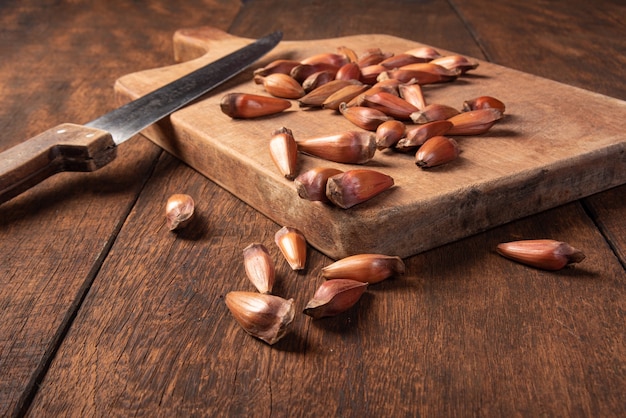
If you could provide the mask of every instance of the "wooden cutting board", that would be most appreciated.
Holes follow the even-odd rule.
[[[262,86],[252,83],[252,71],[278,58],[301,59],[321,52],[335,52],[338,46],[346,46],[360,53],[374,47],[397,54],[423,44],[386,35],[368,34],[341,38],[306,41],[284,41],[273,51],[246,71],[206,97],[179,111],[143,132],[147,137],[279,224],[293,226],[303,231],[312,246],[334,259],[357,253],[376,252],[407,257],[513,220],[557,206],[626,182],[626,102],[482,61],[476,70],[452,83],[424,86],[427,102],[451,105],[460,109],[464,100],[483,95],[495,96],[507,104],[506,117],[483,136],[457,137],[462,152],[458,161],[425,171],[415,166],[413,155],[379,151],[365,167],[385,172],[395,179],[395,187],[369,201],[346,210],[321,203],[303,200],[298,197],[293,183],[280,176],[269,155],[268,141],[273,131],[284,126],[292,130],[297,140],[357,129],[343,117],[328,110],[303,110],[294,102],[288,111],[275,116],[250,120],[232,120],[220,111],[219,100],[228,92],[264,93]],[[114,87],[120,102],[129,101],[251,42],[212,28],[178,30],[174,37],[176,65],[134,73],[120,78]],[[300,173],[317,165],[335,166],[344,170],[354,167],[300,155]],[[444,55],[452,52],[439,49]]]

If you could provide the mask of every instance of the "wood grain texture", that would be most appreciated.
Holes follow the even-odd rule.
[[[577,5],[574,9],[569,8],[569,4],[532,2],[526,3],[519,9],[516,3],[507,1],[499,2],[488,8],[480,8],[480,2],[454,2],[454,6],[466,20],[469,28],[484,48],[485,54],[493,61],[511,68],[515,68],[568,84],[625,100],[626,94],[623,83],[626,54],[626,39],[623,25],[616,17],[624,14],[624,4],[618,1],[603,1],[599,3]],[[622,265],[626,265],[626,245],[620,238],[622,234],[623,197],[626,193],[626,187],[622,186],[606,193],[600,193],[585,201],[587,205],[595,214],[596,220],[614,247]],[[521,38],[516,30],[523,24],[518,18],[518,13],[529,18],[535,29]],[[623,127],[623,123],[618,120],[616,126]]]
[[[304,275],[291,272],[272,243],[272,234],[279,227],[194,172],[167,157],[162,160],[148,189],[137,205],[92,288],[89,297],[32,406],[31,415],[102,411],[122,415],[319,416],[319,411],[332,415],[357,416],[473,415],[537,415],[547,410],[572,415],[607,415],[621,407],[621,389],[626,383],[619,361],[626,353],[621,343],[625,333],[613,309],[623,309],[624,274],[616,260],[605,260],[606,244],[577,204],[551,212],[408,259],[408,275],[372,286],[356,307],[340,317],[314,321],[298,313],[289,334],[273,348],[250,337],[236,325],[222,299],[229,290],[253,290],[242,269],[241,250],[248,242],[265,242],[277,263],[278,285],[274,293],[295,299],[300,310],[321,280],[319,267],[329,262],[314,251]],[[510,263],[490,250],[502,240],[535,234],[538,229],[588,249],[586,264],[558,273],[548,273]],[[224,196],[225,206],[215,207],[187,237],[169,233],[164,227],[159,202],[182,185],[207,206]],[[217,258],[226,262],[207,265],[206,260]]]
[[[330,6],[327,2],[318,0],[310,1],[297,7],[285,7],[285,3],[279,0],[252,1],[245,6],[237,16],[229,32],[242,37],[255,38],[264,35],[267,31],[281,29],[288,40],[305,40],[334,38],[365,33],[380,34],[388,34],[458,52],[471,56],[482,57],[480,46],[472,38],[472,34],[453,8],[450,2],[441,0],[429,1],[397,0],[390,2],[381,2],[370,0],[359,2],[338,2]],[[267,21],[261,23],[260,14]]]
[[[156,159],[159,153],[150,142],[138,138],[124,144],[126,159],[94,177],[63,176],[0,208],[0,312],[0,415],[57,416],[383,416],[623,416],[626,385],[624,312],[626,275],[608,241],[625,249],[623,187],[536,215],[406,259],[408,275],[373,285],[355,308],[338,317],[316,322],[297,314],[290,334],[272,348],[246,335],[233,320],[222,301],[226,290],[252,289],[243,272],[241,250],[252,241],[266,242],[277,261],[281,258],[270,240],[279,226],[165,152],[160,154],[156,168],[143,189],[136,184],[151,168],[138,165],[138,154]],[[7,147],[62,121],[83,122],[113,106],[112,83],[122,75],[171,63],[172,35],[180,27],[212,25],[244,37],[254,38],[281,26],[288,40],[325,38],[369,32],[386,33],[479,57],[491,38],[489,56],[515,56],[507,42],[495,42],[495,37],[543,39],[544,20],[554,15],[549,2],[531,1],[517,7],[474,1],[471,14],[455,3],[444,1],[337,2],[331,7],[320,1],[284,3],[263,0],[228,2],[192,0],[184,3],[111,1],[106,3],[33,1],[0,3],[0,51],[11,59],[1,60],[2,92],[13,99],[0,109],[1,126],[13,133],[0,138],[0,147]],[[588,258],[577,267],[554,273],[542,272],[502,259],[492,249],[506,239],[558,237],[584,249]],[[623,77],[603,79],[559,48],[549,48],[549,42],[536,48],[533,60],[521,53],[520,67],[539,75],[542,60],[550,60],[555,75],[572,80],[590,80],[589,89],[605,94],[602,85],[620,89]],[[571,1],[562,9],[563,25],[591,13],[596,30],[575,34],[588,55],[616,52],[613,42],[589,42],[620,30],[620,21],[607,14],[589,11],[585,2]],[[301,308],[321,280],[319,270],[331,260],[312,249],[307,269],[298,275],[279,262],[278,294],[293,296]],[[172,234],[164,228],[163,200],[171,191],[193,193],[199,208],[196,226],[182,234]],[[517,13],[496,18],[516,21],[514,28],[477,20],[497,7]],[[79,309],[75,304],[82,283],[88,292]],[[615,7],[615,1],[595,2],[599,10]],[[103,60],[79,60],[86,50]],[[67,74],[88,81],[65,83]],[[69,106],[69,97],[83,106]]]
[[[626,85],[615,82],[623,78],[626,65],[626,41],[624,23],[620,18],[626,14],[626,5],[618,0],[609,0],[592,3],[577,4],[573,10],[569,2],[528,2],[522,5],[512,0],[501,1],[487,8],[478,0],[451,2],[467,24],[468,28],[482,47],[484,53],[489,60],[513,68],[620,99],[626,100]],[[521,29],[529,23],[535,29],[530,32]],[[521,16],[529,21],[522,21]]]
[[[108,252],[111,245],[153,167],[160,150],[142,138],[138,137],[122,145],[117,160],[96,174],[60,174],[0,207],[0,376],[0,416],[19,414],[27,405]],[[114,80],[128,72],[173,62],[171,37],[182,19],[205,23],[208,15],[197,11],[209,8],[216,14],[211,20],[216,26],[225,28],[239,8],[238,2],[196,2],[189,8],[149,2],[110,2],[94,4],[83,2],[59,2],[33,0],[0,3],[0,94],[4,100],[0,112],[0,150],[5,150],[62,122],[84,123],[115,107],[113,89]],[[143,31],[133,31],[134,24],[142,26]]]
[[[358,128],[335,112],[298,109],[297,103],[281,114],[249,121],[231,119],[220,111],[220,101],[224,94],[239,92],[267,95],[261,86],[252,81],[252,71],[276,59],[303,59],[316,54],[333,51],[341,44],[361,53],[374,45],[384,51],[399,53],[424,45],[395,37],[369,34],[312,41],[285,41],[247,71],[216,93],[170,116],[172,127],[159,136],[152,130],[144,133],[152,140],[279,224],[298,227],[316,249],[335,259],[359,253],[382,253],[407,257],[516,219],[572,201],[626,182],[626,139],[612,121],[626,117],[626,103],[482,61],[476,70],[452,83],[423,86],[427,103],[441,103],[460,109],[463,101],[483,95],[496,96],[508,106],[505,117],[486,134],[458,138],[462,158],[441,168],[421,170],[415,166],[413,154],[378,152],[371,161],[363,165],[333,164],[315,157],[299,155],[299,173],[317,166],[332,166],[339,169],[370,168],[391,176],[396,184],[392,189],[369,201],[347,210],[299,199],[293,182],[285,180],[276,168],[267,150],[271,133],[284,126],[293,131],[296,140],[332,135]],[[188,72],[192,68],[214,60],[251,40],[225,36],[208,29],[179,33],[176,46],[182,51],[205,44],[206,55],[185,64],[131,74],[118,80],[116,90],[127,102]],[[427,234],[430,228],[446,233]],[[258,181],[241,181],[252,177]],[[412,219],[407,224],[399,219]],[[452,54],[434,46],[444,54]]]
[[[626,191],[626,187],[622,186],[603,193],[599,193],[584,200],[584,204],[600,230],[605,236],[609,244],[624,267],[626,269],[626,233],[625,226],[623,221],[626,208],[626,199],[624,199]]]
[[[99,130],[75,124],[65,123],[52,128],[0,154],[0,203],[7,201],[57,173],[67,171],[87,172],[96,170],[111,162],[117,154],[117,148],[109,132]]]

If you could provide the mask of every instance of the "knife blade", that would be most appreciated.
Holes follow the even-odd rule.
[[[85,124],[64,123],[54,127],[7,150],[0,154],[0,205],[53,175],[65,171],[76,171],[81,172],[94,171],[113,161],[117,154],[117,146],[149,126],[194,100],[240,73],[276,46],[282,38],[282,32],[276,31],[228,55],[202,67],[160,88],[97,118]]]

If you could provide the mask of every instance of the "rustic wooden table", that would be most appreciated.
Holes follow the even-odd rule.
[[[231,318],[223,299],[227,291],[247,287],[240,251],[252,241],[270,243],[278,226],[139,135],[120,146],[119,158],[104,170],[87,174],[61,174],[0,206],[0,410],[2,416],[510,416],[624,416],[626,384],[626,186],[619,187],[406,259],[407,275],[378,284],[348,313],[319,322],[297,313],[290,335],[272,347],[246,335]],[[84,123],[114,107],[112,83],[124,74],[173,63],[172,34],[179,28],[209,25],[250,39],[281,28],[287,40],[314,39],[366,33],[386,33],[473,56],[622,100],[626,99],[626,45],[625,6],[618,0],[552,2],[503,0],[495,3],[481,0],[286,2],[276,0],[168,2],[164,0],[107,2],[23,0],[0,4],[0,152],[60,122]],[[558,238],[583,249],[588,258],[580,265],[554,273],[525,267],[497,256],[492,249],[501,241],[538,237]],[[180,237],[165,230],[162,210],[167,195],[184,190],[196,197],[200,217],[197,231]],[[332,260],[312,250],[304,273],[284,273],[279,292],[296,296],[299,309],[321,281],[318,271]]]

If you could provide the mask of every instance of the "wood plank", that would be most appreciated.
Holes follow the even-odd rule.
[[[626,139],[612,121],[626,116],[626,102],[592,93],[480,60],[479,68],[457,82],[424,87],[428,102],[446,104],[460,109],[464,100],[483,95],[495,96],[507,105],[506,117],[483,136],[456,137],[461,147],[461,159],[441,168],[420,171],[414,164],[413,155],[379,151],[373,160],[361,166],[383,172],[394,179],[395,187],[379,197],[347,210],[299,199],[293,182],[283,179],[266,151],[271,133],[283,126],[292,130],[297,140],[335,134],[357,128],[335,112],[292,109],[275,116],[248,121],[232,120],[221,112],[219,102],[224,94],[235,92],[263,94],[262,87],[253,83],[250,69],[219,92],[173,114],[161,133],[151,129],[144,133],[152,140],[278,223],[299,227],[314,247],[334,259],[357,253],[376,252],[406,257],[540,211],[622,184],[626,181]],[[205,40],[207,55],[185,64],[131,74],[118,80],[116,90],[126,101],[144,94],[157,85],[161,85],[249,41],[204,30],[188,30],[178,34],[179,45],[199,45]],[[396,37],[372,34],[312,41],[285,41],[258,64],[257,68],[279,58],[301,59],[345,45],[359,52],[375,44],[383,50],[398,53],[423,45]],[[332,166],[344,170],[361,167],[329,162],[300,154],[300,172],[319,166]],[[426,234],[430,227],[446,234]],[[252,177],[259,181],[241,181]],[[412,219],[407,224],[398,219]]]
[[[34,416],[46,414],[184,416],[241,415],[318,416],[323,412],[344,416],[508,416],[515,415],[624,416],[623,394],[626,389],[624,369],[624,272],[578,203],[561,207],[407,259],[408,275],[373,286],[356,308],[341,317],[315,322],[298,315],[291,334],[272,349],[246,335],[233,321],[222,302],[226,291],[250,287],[243,273],[240,250],[251,241],[266,241],[274,257],[279,256],[270,239],[277,225],[173,158],[165,155],[115,244],[29,412]],[[301,2],[283,13],[295,16],[319,16],[319,20],[287,19],[284,32],[305,36],[307,30],[335,37],[338,30],[364,31],[374,22],[387,32],[409,30],[416,16],[429,16],[414,31],[450,34],[463,25],[453,13],[429,14],[436,4],[446,9],[447,1],[411,3],[413,13],[406,13],[406,2],[363,2],[353,10],[372,10],[377,13],[346,14],[346,1],[324,9],[314,2]],[[491,250],[499,241],[539,235],[561,238],[585,249],[589,258],[580,266],[557,273],[538,272],[500,258]],[[160,204],[169,191],[191,190],[202,204],[199,234],[176,237],[163,230]],[[331,260],[312,250],[308,270],[297,276],[281,265],[277,293],[296,297],[301,308],[320,280],[319,269]],[[274,2],[248,1],[233,25],[233,33],[261,35],[283,22]],[[450,49],[469,40],[449,37]],[[391,21],[384,8],[399,11]],[[370,17],[380,12],[381,20]]]
[[[391,34],[397,37],[435,46],[471,56],[482,57],[480,46],[473,40],[471,32],[464,24],[449,1],[438,0],[416,3],[409,0],[380,1],[370,0],[337,2],[331,5],[324,2],[313,2],[297,7],[284,7],[282,0],[259,0],[243,8],[229,31],[234,35],[247,38],[257,38],[272,30],[282,30],[285,34],[285,39],[296,40],[327,39],[353,35],[370,34]],[[260,24],[259,16],[266,21]]]
[[[567,206],[407,259],[408,275],[372,286],[358,305],[342,316],[314,322],[298,312],[290,333],[273,348],[246,335],[232,319],[222,299],[229,290],[252,290],[241,264],[241,249],[250,242],[265,242],[277,264],[277,294],[295,298],[299,311],[321,281],[318,269],[330,261],[315,251],[304,275],[291,272],[271,241],[278,226],[194,171],[166,156],[156,170],[155,182],[150,183],[118,239],[41,388],[31,410],[31,415],[104,411],[109,414],[177,416],[202,415],[242,415],[319,416],[320,409],[331,415],[355,416],[530,415],[559,412],[569,415],[606,416],[623,409],[622,394],[626,384],[620,362],[625,356],[623,318],[614,311],[625,308],[626,278],[618,262],[606,260],[607,245],[577,204]],[[588,258],[582,265],[557,273],[544,272],[515,264],[498,256],[492,249],[499,241],[535,235],[538,230],[585,248]],[[181,191],[182,184],[200,202],[201,226],[190,236],[177,236],[164,229],[160,203],[172,192]],[[212,206],[214,201],[226,202],[221,206]]]
[[[0,207],[0,335],[0,416],[11,416],[23,412],[53,357],[116,235],[150,173],[161,150],[140,136],[120,146],[119,158],[109,167],[97,173],[59,175]],[[0,91],[3,101],[0,111],[0,152],[61,122],[83,123],[115,107],[112,84],[120,75],[141,69],[148,62],[156,66],[172,63],[171,34],[186,15],[198,24],[206,22],[205,17],[193,13],[200,5],[211,6],[215,14],[212,24],[225,28],[239,8],[238,2],[195,2],[190,9],[182,5],[175,10],[168,5],[129,4],[115,1],[83,7],[75,3],[28,1],[3,2],[0,8]],[[142,31],[128,31],[134,25],[142,25]]]
[[[555,3],[545,4],[527,2],[521,5],[513,1],[502,1],[484,9],[479,1],[465,1],[454,5],[482,44],[486,55],[496,63],[620,99],[626,101],[626,87],[623,82],[626,63],[626,39],[623,28],[615,20],[616,16],[623,16],[626,12],[625,6],[619,2],[609,1],[590,3],[580,2],[559,4]],[[623,198],[626,194],[626,187],[622,186],[604,193],[600,193],[584,200],[585,204],[621,261],[622,265],[626,266],[626,237],[623,224],[624,212]],[[518,19],[518,12],[523,16],[531,16],[535,30],[518,37],[519,26],[526,24]],[[616,120],[618,128],[623,131],[624,122]]]
[[[505,0],[486,8],[481,0],[454,2],[454,7],[463,17],[473,34],[483,47],[484,54],[491,61],[512,68],[623,100],[626,100],[626,85],[622,82],[626,65],[626,40],[623,25],[618,19],[626,14],[626,5],[621,1],[603,0],[595,2],[556,3],[526,2],[521,5],[513,0]],[[522,29],[529,24],[535,28],[531,33]],[[529,22],[521,21],[520,15]]]
[[[626,194],[626,187],[622,186],[603,193],[591,196],[584,201],[585,206],[612,248],[626,270],[626,226],[624,222],[624,213],[626,213],[626,201],[624,197]]]
[[[231,323],[222,296],[235,285],[247,288],[245,274],[241,262],[243,242],[264,241],[278,262],[278,249],[270,245],[275,224],[225,191],[170,156],[164,156],[156,170],[154,180],[149,184],[119,237],[90,293],[89,309],[79,312],[72,340],[65,344],[44,384],[49,389],[39,394],[31,411],[34,416],[41,411],[60,412],[104,410],[123,414],[150,410],[164,400],[160,415],[218,414],[233,398],[220,391],[227,379],[233,382],[232,367],[238,367],[232,344],[234,338],[239,344],[245,341]],[[170,194],[182,191],[191,194],[197,202],[198,220],[190,234],[177,235],[168,231],[164,224],[163,203]],[[279,288],[286,290],[292,283],[308,283],[293,272],[285,277],[287,264],[278,264],[283,281]],[[55,383],[58,378],[70,380],[60,387]],[[71,387],[81,387],[81,395],[73,391]],[[73,373],[69,371],[79,369],[91,372]]]

